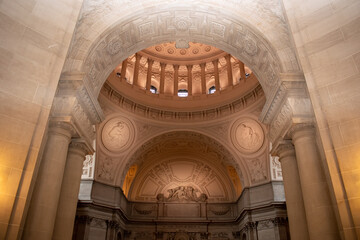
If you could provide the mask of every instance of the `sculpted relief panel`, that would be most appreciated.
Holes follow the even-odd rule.
[[[125,150],[131,144],[134,137],[134,131],[133,127],[130,122],[126,119],[122,117],[117,117],[112,119],[111,119],[105,123],[104,127],[102,128],[101,137],[102,142],[105,147],[105,148],[111,152],[121,152]]]
[[[239,120],[235,122],[232,128],[231,134],[231,138],[233,143],[238,150],[243,153],[254,153],[258,151],[263,145],[264,141],[264,133],[260,124],[253,120],[249,118],[245,118]]]
[[[140,171],[138,176],[135,179],[130,194],[130,198],[136,201],[143,201],[178,202],[203,202],[207,200],[211,202],[224,201],[231,201],[235,192],[231,188],[231,180],[224,176],[219,170],[215,170],[215,167],[207,164],[203,160],[187,159],[183,159],[174,159],[162,161],[154,166],[150,163]]]

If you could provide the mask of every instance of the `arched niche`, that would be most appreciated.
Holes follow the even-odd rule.
[[[176,185],[180,186],[186,184],[188,178],[178,179],[173,185],[169,178],[176,178],[175,173],[171,173],[164,181],[160,179],[164,172],[164,167],[171,171],[174,162],[183,162],[189,169],[194,170],[194,174],[190,178],[197,177],[201,171],[207,169],[214,172],[217,178],[216,183],[227,193],[226,201],[233,201],[237,199],[236,187],[233,182],[227,167],[230,166],[234,169],[239,177],[241,186],[248,186],[249,182],[246,168],[241,161],[234,158],[227,148],[214,139],[200,133],[189,131],[174,131],[161,134],[150,139],[133,151],[129,158],[123,158],[126,162],[116,169],[117,174],[115,180],[118,184],[117,185],[122,186],[128,170],[132,165],[138,165],[138,171],[130,189],[129,196],[135,200],[136,195],[135,191],[141,191],[141,188],[144,184],[145,179],[149,176],[149,172],[161,170],[162,174],[159,179],[163,182],[161,189],[165,190]],[[189,186],[196,187],[200,180],[191,181]],[[199,168],[195,171],[196,167]]]

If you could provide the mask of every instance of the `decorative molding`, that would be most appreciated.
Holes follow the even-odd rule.
[[[112,58],[119,59],[123,59],[132,54],[135,49],[141,49],[149,46],[145,46],[144,42],[155,45],[162,36],[167,36],[168,41],[177,41],[177,45],[180,39],[192,39],[196,36],[200,36],[195,41],[202,42],[201,39],[206,42],[213,42],[217,37],[223,41],[220,45],[225,49],[231,49],[237,58],[241,59],[255,71],[262,82],[265,92],[272,92],[272,88],[279,85],[279,73],[281,68],[279,58],[276,51],[272,49],[271,45],[255,31],[245,24],[227,16],[220,14],[209,10],[205,13],[195,8],[188,7],[184,12],[175,4],[170,4],[167,11],[162,10],[148,11],[145,18],[129,18],[111,28],[97,40],[98,44],[93,46],[85,62],[84,72],[89,72],[87,77],[93,85],[95,96],[97,94],[104,81],[103,77],[116,67],[108,60]],[[125,39],[121,38],[119,33],[128,32],[131,38]],[[80,24],[84,24],[87,19],[81,18]],[[285,27],[286,34],[281,37],[288,37],[288,29]],[[134,28],[138,29],[138,34],[129,28]],[[120,48],[123,44],[126,48]],[[78,43],[75,38],[75,45]],[[289,55],[293,51],[288,51]],[[168,37],[173,35],[174,38]]]
[[[88,146],[92,147],[92,143],[95,138],[95,132],[93,127],[93,123],[89,119],[88,115],[78,100],[75,100],[71,113],[71,117],[72,116],[74,120],[74,124],[75,124],[79,135],[86,141]]]
[[[215,215],[219,216],[223,216],[227,214],[231,211],[231,207],[229,206],[218,206],[212,205],[214,206],[209,207],[209,211]]]
[[[267,96],[267,100],[261,114],[259,118],[261,122],[266,124],[270,124],[276,116],[279,110],[287,98],[294,96],[298,98],[308,98],[308,96],[305,79],[303,73],[297,72],[299,73],[281,73],[280,76],[281,81],[279,85],[274,87],[272,94],[269,96]]]
[[[135,102],[127,98],[122,95],[117,91],[110,86],[106,81],[100,93],[112,102],[120,107],[125,110],[147,118],[164,121],[179,121],[183,122],[198,121],[210,120],[228,116],[236,113],[246,108],[257,101],[264,97],[264,93],[259,83],[254,89],[253,89],[244,96],[228,104],[211,109],[201,110],[203,111],[183,112],[179,112],[159,109],[143,105]]]
[[[292,110],[288,102],[285,102],[280,111],[270,125],[269,139],[274,145],[274,147],[276,147],[275,143],[276,143],[278,139],[284,137],[288,128],[291,126],[292,116]]]
[[[256,158],[254,159],[246,159],[247,165],[249,169],[251,178],[251,181],[254,183],[262,182],[268,180],[268,177],[266,173],[267,172],[266,170],[265,163],[264,159]]]
[[[138,214],[143,215],[149,215],[155,211],[156,211],[156,206],[153,205],[149,206],[143,206],[139,203],[135,203],[133,208]]]
[[[81,102],[86,110],[92,123],[94,124],[99,123],[104,120],[104,115],[100,106],[97,100],[92,96],[90,95],[93,93],[89,92],[84,86],[77,91],[79,102]]]
[[[105,158],[100,158],[102,159],[98,161],[97,175],[99,179],[102,179],[108,181],[113,181],[114,179],[114,166],[113,159],[112,159],[108,157],[103,157]]]
[[[93,227],[105,229],[107,228],[107,225],[106,220],[98,218],[91,218],[90,226]]]

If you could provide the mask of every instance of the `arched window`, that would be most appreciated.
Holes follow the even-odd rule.
[[[188,95],[188,90],[184,89],[180,89],[179,91],[178,89],[178,96],[181,97],[187,97]]]
[[[216,92],[216,90],[215,86],[211,86],[208,91],[209,94],[212,94]]]
[[[159,93],[157,92],[157,88],[152,85],[150,87],[150,92],[154,94],[155,94]]]

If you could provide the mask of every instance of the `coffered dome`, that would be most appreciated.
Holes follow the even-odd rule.
[[[250,69],[242,62],[233,56],[219,49],[209,45],[193,42],[180,41],[164,43],[152,46],[134,54],[126,59],[113,70],[103,88],[103,93],[111,94],[115,93],[128,101],[147,107],[168,111],[195,111],[218,108],[224,105],[230,105],[241,98],[251,94],[256,95],[262,92],[261,87],[257,79]]]

